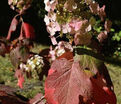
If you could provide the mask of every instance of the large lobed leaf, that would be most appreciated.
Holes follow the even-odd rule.
[[[80,61],[77,61],[71,62],[66,59],[62,58],[62,59],[55,60],[52,64],[50,71],[49,69],[49,74],[46,80],[45,85],[45,97],[48,103],[49,104],[93,104],[105,104],[107,103],[112,104],[116,104],[116,98],[114,92],[110,89],[111,85],[111,84],[107,83],[107,79],[103,76],[103,72],[100,76],[99,70],[95,71],[97,69],[91,70],[93,71],[88,70],[85,71],[81,65],[80,66]],[[107,70],[105,67],[101,67],[105,70]],[[107,77],[109,77],[108,73],[106,73],[107,75]],[[93,63],[88,63],[91,64],[95,64]],[[96,68],[95,66],[94,68]]]
[[[52,65],[51,70],[55,70],[54,71],[51,75],[49,75],[45,83],[45,96],[49,104],[78,104],[82,101],[83,97],[86,99],[91,99],[91,93],[92,87],[91,83],[89,79],[86,75],[84,75],[82,70],[80,70],[80,67],[78,62],[73,62],[75,63],[70,62],[65,59],[59,59],[61,60],[56,60]],[[83,80],[84,79],[86,80]]]

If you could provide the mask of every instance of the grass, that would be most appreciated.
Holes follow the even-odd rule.
[[[29,79],[25,78],[25,82],[23,88],[24,89],[20,89],[17,85],[17,80],[14,75],[15,73],[14,67],[12,65],[9,58],[9,54],[8,54],[4,57],[0,56],[0,84],[10,85],[12,87],[16,88],[17,92],[17,94],[19,94],[25,97],[26,98],[31,98],[37,94],[39,92],[45,93],[44,92],[44,81],[40,81],[36,78],[37,79]],[[49,46],[37,45],[39,44],[35,44],[33,45],[37,48],[33,48],[32,51],[38,53],[43,49],[48,47]]]
[[[14,69],[10,62],[9,57],[8,55],[4,58],[0,56],[0,83],[7,85],[10,85],[11,87],[15,87],[17,91],[17,94],[19,94],[27,98],[31,98],[37,94],[39,92],[43,92],[43,82],[42,82],[37,79],[29,79],[25,78],[25,82],[23,88],[24,89],[20,89],[17,85],[17,80],[14,76],[14,72],[13,68]]]
[[[0,55],[0,83],[4,83],[5,85],[9,85],[16,88],[17,90],[17,94],[19,94],[27,98],[31,98],[37,94],[39,92],[45,93],[44,92],[44,81],[40,81],[36,79],[26,79],[25,84],[24,82],[24,87],[25,88],[21,89],[15,84],[17,84],[17,80],[14,76],[14,69],[13,71],[14,67],[11,64],[10,60],[9,59],[9,55],[6,55],[6,57],[1,57]],[[114,85],[114,90],[116,94],[117,98],[117,102],[118,100],[117,104],[121,104],[121,65],[117,64],[117,66],[115,63],[115,65],[111,63],[112,64],[106,63],[106,65],[108,69],[112,80]],[[34,52],[40,53],[38,52],[40,51],[44,48],[47,48],[47,46],[37,45],[36,43],[35,47],[37,47],[31,50]]]

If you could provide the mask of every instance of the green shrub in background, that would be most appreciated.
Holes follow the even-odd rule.
[[[112,40],[117,42],[117,46],[115,51],[114,54],[114,55],[119,56],[121,57],[121,30],[118,32],[114,33],[114,37],[113,35]]]
[[[121,24],[120,25],[121,22],[119,21],[114,21],[116,20],[112,21],[112,27],[110,31],[112,31],[108,34],[108,38],[104,40],[105,41],[101,43],[101,48],[102,46],[101,53],[105,56],[112,56],[121,57],[121,32],[120,28]],[[100,20],[97,20],[95,24],[94,30],[98,33],[100,33],[104,29],[102,24]],[[95,36],[94,38],[96,38]]]
[[[111,29],[111,34],[110,32],[109,36],[103,45],[103,54],[107,56],[112,56],[121,57],[121,30],[117,31],[115,29]]]

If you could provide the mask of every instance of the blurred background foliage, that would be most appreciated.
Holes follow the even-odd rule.
[[[111,20],[113,25],[112,26],[111,32],[108,36],[108,37],[104,43],[102,43],[102,47],[103,47],[102,53],[107,56],[113,56],[111,55],[118,57],[116,56],[121,56],[121,18],[120,11],[121,7],[120,4],[120,0],[97,0],[95,1],[99,2],[100,6],[105,5],[106,5],[106,10],[107,18]],[[23,17],[24,19],[24,21],[28,22],[34,26],[36,34],[36,38],[35,40],[40,43],[46,44],[50,44],[51,43],[49,37],[48,33],[47,33],[45,24],[43,19],[46,12],[44,9],[44,1],[42,0],[33,0],[32,6],[31,7],[26,13]],[[0,36],[7,36],[7,33],[12,19],[17,13],[11,9],[10,8],[7,0],[2,0],[0,4],[0,14],[1,12],[0,19]],[[97,26],[96,28],[100,31],[100,27]],[[97,23],[99,22],[98,20]]]

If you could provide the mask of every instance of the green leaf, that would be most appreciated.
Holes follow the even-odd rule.
[[[111,30],[111,32],[115,32],[115,29],[111,28],[110,32]]]
[[[119,37],[121,37],[121,30],[119,33]]]
[[[104,64],[102,60],[103,60],[101,56],[98,54],[92,51],[92,50],[80,48],[78,48],[77,47],[76,52],[74,59],[75,61],[79,61],[80,63],[80,65],[84,71],[88,74],[92,76],[96,75],[97,72],[100,72],[101,74],[101,68]]]

